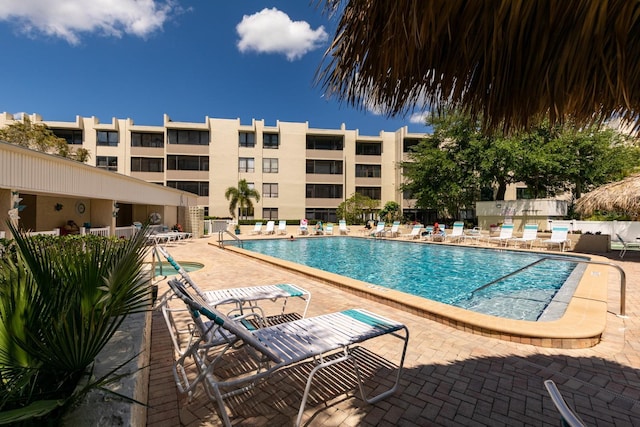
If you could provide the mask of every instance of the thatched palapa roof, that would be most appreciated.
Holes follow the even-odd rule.
[[[640,216],[640,174],[635,174],[627,177],[620,181],[614,182],[601,186],[579,198],[576,202],[575,209],[582,214],[589,215],[597,211],[624,212],[636,218]]]
[[[489,128],[524,128],[534,120],[547,115],[553,123],[571,117],[576,123],[593,123],[613,116],[636,122],[640,106],[640,3],[636,0],[375,0],[325,0],[326,9],[342,14],[340,22],[317,78],[328,96],[333,95],[360,109],[373,104],[391,116],[405,115],[415,109],[437,109],[446,105],[462,108],[473,115],[482,117]]]

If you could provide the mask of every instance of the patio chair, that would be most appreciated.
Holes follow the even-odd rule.
[[[537,240],[538,224],[525,224],[522,237],[517,238],[515,237],[510,239],[507,243],[512,242],[515,244],[528,245],[529,249],[533,248],[533,243]]]
[[[332,223],[327,223],[325,228],[324,230],[324,234],[327,235],[333,235],[334,224]]]
[[[270,220],[272,221],[267,221],[267,222],[264,234],[270,235],[271,234],[275,234],[275,221]]]
[[[350,231],[351,230],[347,227],[346,220],[339,220],[339,234],[342,235],[348,235]]]
[[[400,221],[394,221],[391,228],[387,230],[384,232],[385,236],[392,237],[397,237],[400,233],[399,234]]]
[[[622,245],[623,247],[619,255],[621,259],[622,258],[623,258],[626,253],[627,249],[636,249],[640,248],[640,242],[635,242],[625,241],[620,234],[616,233],[616,236],[618,240]]]
[[[483,236],[480,228],[478,227],[473,227],[473,228],[463,233],[462,241],[466,243],[468,239],[469,240],[474,244],[480,242]]]
[[[464,223],[461,221],[456,221],[453,225],[451,234],[447,235],[445,233],[445,241],[458,242],[460,242],[464,237]],[[440,227],[443,229],[444,231],[444,227]]]
[[[403,238],[407,238],[412,240],[415,239],[420,238],[421,233],[423,229],[423,225],[421,224],[415,224],[409,233],[403,234],[400,236]]]
[[[385,231],[385,222],[383,221],[378,221],[376,228],[371,234],[371,236],[376,237],[383,237],[383,235]]]
[[[232,426],[225,404],[225,398],[247,391],[260,381],[279,371],[307,362],[315,362],[306,379],[306,385],[300,405],[295,425],[300,425],[315,373],[341,362],[351,361],[362,398],[368,403],[374,403],[391,395],[397,390],[403,367],[409,336],[407,326],[362,309],[354,309],[298,320],[251,331],[246,329],[200,299],[195,295],[190,294],[180,281],[170,279],[169,284],[177,296],[187,305],[196,325],[200,328],[200,338],[174,363],[173,372],[179,390],[190,395],[198,384],[202,383],[210,399],[217,402],[224,425]],[[405,342],[395,378],[390,388],[372,397],[366,396],[359,364],[354,355],[354,346],[365,341],[388,334]],[[227,342],[211,350],[207,337],[216,331]],[[199,373],[195,378],[189,377],[185,367],[192,358]],[[223,361],[233,355],[233,372],[223,370]],[[242,362],[237,360],[241,351],[245,358]],[[202,321],[202,315],[211,321],[207,323]]]
[[[553,403],[560,414],[561,420],[561,425],[567,427],[586,427],[586,425],[582,419],[570,408],[562,396],[555,383],[551,380],[545,380],[544,385],[548,392],[551,398]]]
[[[286,235],[287,233],[287,225],[286,220],[280,220],[278,226],[278,234],[281,235]]]
[[[552,233],[549,239],[542,240],[543,244],[547,245],[548,248],[552,248],[554,245],[558,245],[559,249],[563,251],[567,248],[569,248],[571,242],[568,238],[568,226],[558,226],[552,228]]]
[[[487,237],[487,243],[491,243],[494,242],[498,244],[498,245],[503,244],[506,246],[508,241],[513,237],[514,224],[503,224],[500,229],[500,233],[499,236]]]
[[[261,222],[256,222],[254,226],[254,228],[251,232],[251,234],[255,235],[263,233],[262,232],[262,227],[263,223]]]
[[[303,235],[307,235],[309,234],[308,227],[308,222],[306,219],[302,219],[300,222],[299,230],[298,234]]]

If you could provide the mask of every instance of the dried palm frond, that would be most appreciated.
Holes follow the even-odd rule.
[[[582,214],[589,215],[597,211],[624,212],[635,218],[640,217],[640,174],[635,174],[627,177],[622,180],[603,185],[588,193],[579,198],[576,202],[575,209]]]
[[[375,106],[390,116],[404,115],[417,109],[441,110],[446,107],[458,107],[483,120],[486,128],[522,129],[546,115],[553,124],[570,117],[578,123],[594,123],[613,117],[635,124],[640,110],[640,2],[627,0],[475,0],[393,0],[325,0],[325,9],[341,16],[333,41],[316,76],[328,96],[334,95],[351,105],[361,108]]]

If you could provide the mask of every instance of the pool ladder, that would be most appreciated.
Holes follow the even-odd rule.
[[[559,256],[544,256],[544,257],[512,272],[477,288],[471,292],[471,296],[475,296],[475,293],[490,287],[495,284],[507,278],[515,275],[546,260],[557,260],[587,264],[603,265],[613,267],[620,273],[620,314],[616,315],[619,317],[626,317],[626,275],[623,269],[616,263],[589,260],[575,259]]]
[[[232,237],[235,241],[239,243],[240,247],[244,248],[243,247],[243,240],[233,233],[232,233],[227,230],[220,230],[222,231],[218,231],[218,243],[220,247],[224,248],[224,233],[225,233]]]

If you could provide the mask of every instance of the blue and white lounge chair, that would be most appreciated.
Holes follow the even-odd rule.
[[[325,228],[324,230],[324,234],[327,235],[333,235],[334,224],[332,223],[327,223]]]
[[[295,425],[300,426],[314,376],[319,371],[341,362],[348,361],[353,368],[364,401],[374,403],[391,395],[397,390],[404,362],[409,336],[408,330],[405,325],[362,309],[353,309],[289,322],[254,330],[246,329],[188,291],[179,280],[170,280],[169,284],[175,293],[188,307],[195,324],[200,330],[199,339],[174,363],[174,375],[179,391],[190,395],[201,381],[210,399],[217,401],[224,426],[232,426],[225,404],[225,398],[247,391],[260,380],[300,363],[315,362],[307,378]],[[359,365],[354,355],[353,346],[368,340],[385,335],[396,337],[404,342],[396,375],[391,387],[371,398],[366,395]],[[218,371],[224,368],[222,361],[230,355],[236,360],[242,356],[247,363],[234,363],[232,373],[228,370],[221,375]],[[209,339],[213,334],[227,341],[212,348]],[[195,377],[184,367],[191,365],[190,358],[194,361],[199,374]],[[203,317],[210,320],[206,323],[202,321]]]
[[[506,247],[507,243],[513,236],[514,224],[503,224],[501,227],[499,236],[489,237],[487,239],[487,243],[491,243],[495,242],[499,245],[503,244]]]
[[[542,243],[547,245],[551,249],[554,245],[558,245],[559,249],[562,251],[570,247],[571,240],[568,237],[568,226],[558,226],[552,228],[552,233],[550,238],[542,241]]]
[[[383,235],[385,231],[385,222],[383,221],[378,221],[376,228],[371,234],[371,236],[376,237],[383,237]]]
[[[346,220],[339,220],[339,232],[341,235],[345,235],[349,234],[350,229],[347,227]]]
[[[399,234],[400,221],[394,221],[391,228],[390,229],[385,231],[385,236],[392,237],[397,237]]]
[[[261,222],[256,222],[254,226],[254,228],[251,232],[251,234],[261,234],[262,232],[262,227],[263,223]]]
[[[419,239],[422,231],[423,231],[423,225],[421,224],[416,224],[412,227],[411,232],[410,232],[406,234],[402,234],[401,237],[411,239],[411,240],[415,239]]]
[[[279,235],[283,235],[287,234],[287,225],[286,220],[280,220],[278,226],[278,233]]]
[[[538,224],[525,224],[522,237],[516,238],[512,238],[507,242],[512,242],[516,244],[524,245],[528,245],[529,249],[533,248],[533,243],[537,240]]]
[[[275,221],[269,220],[271,221],[267,221],[266,228],[264,234],[268,234],[267,235],[271,234],[275,234]]]
[[[460,242],[464,237],[464,223],[461,221],[456,221],[453,225],[452,230],[450,234],[446,235],[445,240],[447,240],[451,242]],[[442,225],[440,228],[444,231],[444,227]]]

